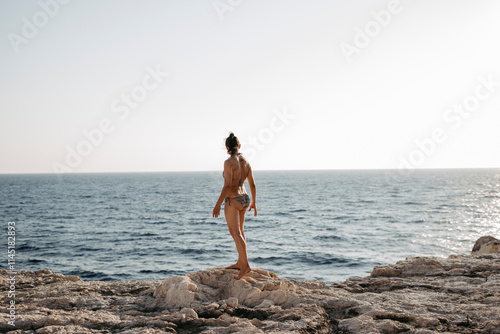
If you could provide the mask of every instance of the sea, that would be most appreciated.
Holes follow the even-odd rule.
[[[391,170],[269,171],[254,171],[257,188],[257,216],[252,212],[246,214],[245,227],[250,267],[270,270],[281,277],[305,280],[320,280],[329,284],[343,281],[350,277],[363,277],[369,275],[374,266],[397,262],[408,257],[423,256],[446,257],[452,254],[469,254],[476,239],[485,235],[500,237],[500,169],[442,169],[409,171]],[[237,252],[223,216],[212,218],[212,211],[223,185],[222,171],[196,172],[55,174],[0,174],[0,222],[3,232],[4,258],[0,268],[8,269],[8,225],[15,225],[15,243],[9,243],[15,250],[15,271],[47,269],[66,275],[76,275],[85,280],[154,280],[236,263]]]

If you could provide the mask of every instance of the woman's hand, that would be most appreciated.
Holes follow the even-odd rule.
[[[248,211],[250,212],[253,207],[254,210],[254,216],[257,216],[257,210],[255,202],[254,204],[253,202],[250,206]]]
[[[213,217],[216,218],[220,215],[220,205],[218,206],[216,205],[213,210]]]

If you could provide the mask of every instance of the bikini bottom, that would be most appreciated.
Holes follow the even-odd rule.
[[[230,201],[228,200],[234,200],[238,202],[242,205],[243,209],[246,209],[250,204],[250,199],[248,195],[246,194],[235,198],[232,198],[226,197],[225,202],[226,204],[230,205]]]

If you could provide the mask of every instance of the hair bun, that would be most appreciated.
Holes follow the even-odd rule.
[[[226,138],[225,144],[228,149],[228,153],[232,155],[236,153],[239,147],[240,143],[238,139],[233,132],[230,132],[229,137]]]

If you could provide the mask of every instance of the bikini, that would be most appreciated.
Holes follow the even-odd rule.
[[[241,204],[243,209],[245,209],[249,207],[250,203],[250,199],[248,195],[246,194],[235,198],[231,198],[227,197],[225,200],[225,204],[226,202],[230,207],[230,204],[229,199],[237,201]]]
[[[250,204],[250,199],[247,193],[244,195],[234,198],[226,197],[225,199],[225,203],[227,203],[230,207],[230,199],[234,200],[238,202],[242,205],[243,209],[246,209]],[[240,188],[243,184],[244,180],[241,179],[241,175],[242,171],[241,170],[241,166],[239,158],[238,157],[238,162],[240,173],[240,179],[232,179],[232,181],[239,181],[238,187],[239,186]],[[223,175],[224,177],[224,172]]]

